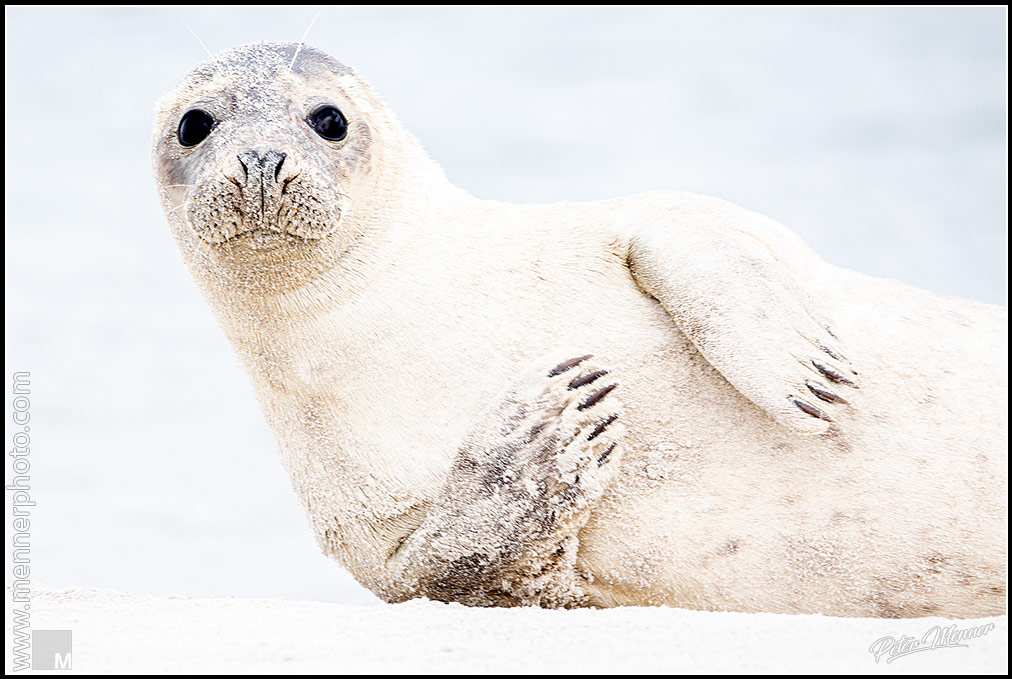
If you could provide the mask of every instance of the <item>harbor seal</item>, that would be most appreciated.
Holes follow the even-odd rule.
[[[362,78],[320,50],[291,43],[262,43],[229,49],[204,61],[158,102],[152,161],[161,201],[186,264],[249,375],[320,547],[381,598],[393,602],[420,597],[478,605],[604,606],[669,605],[700,609],[866,616],[991,616],[1004,611],[1007,402],[1007,315],[1003,308],[938,295],[828,265],[783,225],[722,200],[688,193],[650,193],[599,202],[517,205],[478,199],[452,184]]]

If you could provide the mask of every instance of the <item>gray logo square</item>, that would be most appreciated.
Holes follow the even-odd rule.
[[[72,657],[72,630],[32,630],[32,670],[54,670],[61,669],[70,670]]]

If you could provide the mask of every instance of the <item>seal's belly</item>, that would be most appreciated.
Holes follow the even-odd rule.
[[[864,615],[993,614],[1003,605],[996,593],[1004,578],[1000,499],[974,511],[989,490],[966,479],[994,477],[978,458],[948,449],[932,450],[935,441],[955,441],[966,422],[943,424],[911,414],[919,407],[903,394],[907,385],[894,372],[881,337],[854,342],[865,354],[861,362],[889,378],[870,381],[854,404],[854,415],[837,431],[812,439],[782,430],[732,387],[694,348],[656,301],[643,294],[623,271],[599,267],[544,265],[535,260],[519,273],[516,267],[489,268],[481,281],[467,278],[474,269],[426,273],[427,287],[410,286],[398,278],[373,286],[366,303],[334,309],[328,323],[356,335],[337,346],[317,345],[297,368],[335,420],[320,430],[342,432],[340,445],[369,450],[379,465],[397,470],[406,505],[439,489],[459,444],[482,409],[547,353],[593,354],[618,382],[628,430],[621,475],[581,533],[580,563],[596,603],[607,605],[655,603],[707,609]]]

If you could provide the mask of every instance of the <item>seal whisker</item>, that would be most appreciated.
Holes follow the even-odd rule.
[[[181,203],[168,211],[168,214],[171,214],[184,207],[189,203],[189,199],[188,199],[186,200],[185,200]]]
[[[187,21],[180,19],[184,26],[198,42],[205,51],[208,56],[213,56],[212,52],[208,48],[195,32],[186,22]]]
[[[347,203],[347,209],[350,210],[354,207],[354,201],[352,197],[344,193],[338,191],[335,192],[337,196],[344,199]]]
[[[294,70],[294,65],[299,54],[311,29],[322,12],[321,8],[317,13],[312,20],[304,32],[289,66],[289,70]]]

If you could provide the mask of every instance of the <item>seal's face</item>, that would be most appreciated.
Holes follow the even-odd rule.
[[[299,45],[292,43],[263,43],[226,50],[198,66],[159,103],[154,139],[155,169],[169,220],[190,231],[200,241],[214,248],[243,242],[253,249],[303,244],[324,239],[338,230],[352,207],[357,188],[368,178],[374,134],[367,120],[367,99],[356,76],[346,67],[318,50],[303,46],[292,63]]]

